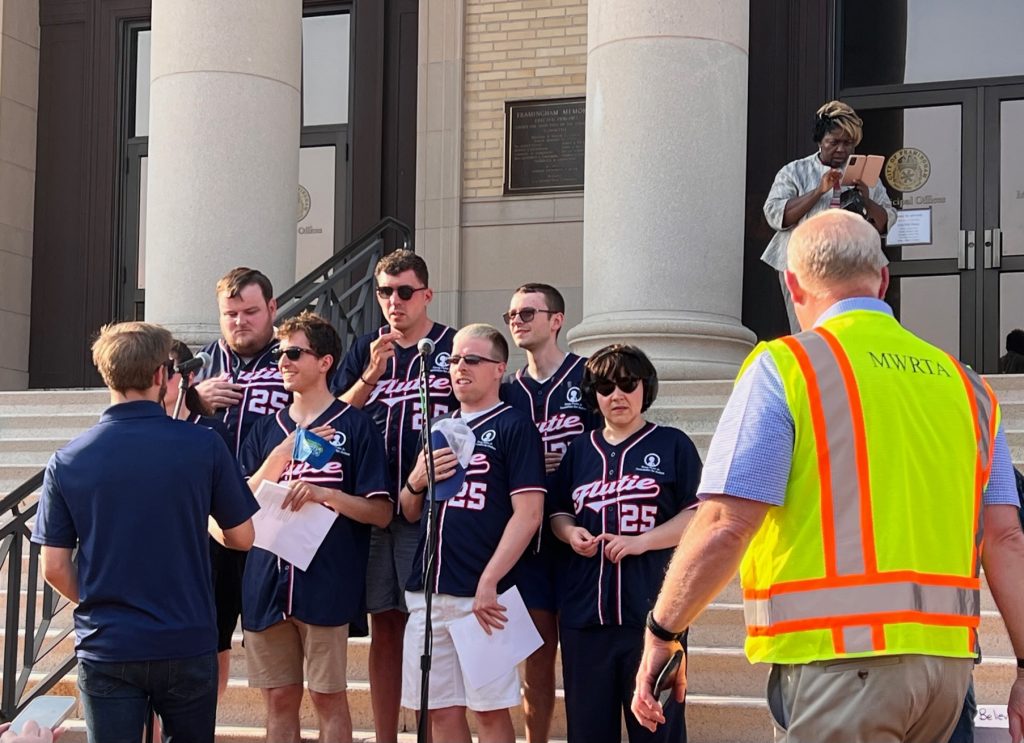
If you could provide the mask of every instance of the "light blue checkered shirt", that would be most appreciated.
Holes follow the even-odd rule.
[[[720,493],[779,506],[783,505],[792,459],[794,440],[794,422],[787,402],[780,374],[770,353],[762,353],[756,358],[736,385],[726,405],[710,445],[698,491],[699,499]],[[1010,452],[1001,424],[996,439],[994,457],[989,483],[983,497],[986,505],[1004,504],[1018,506],[1018,499]],[[891,308],[879,299],[855,298],[839,301],[820,316],[818,324],[841,313],[853,310],[871,310],[893,315]]]

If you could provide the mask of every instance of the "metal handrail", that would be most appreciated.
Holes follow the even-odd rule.
[[[37,681],[33,678],[35,667],[74,631],[72,621],[48,642],[47,637],[55,617],[71,605],[41,577],[39,545],[31,543],[29,523],[37,513],[37,503],[27,501],[42,485],[44,471],[40,470],[0,500],[0,570],[7,569],[7,588],[3,648],[3,667],[0,685],[0,721],[10,721],[34,698],[47,692],[75,667],[77,660],[73,649],[48,673]],[[386,250],[386,236],[390,230],[398,234],[402,248],[413,249],[413,232],[406,224],[392,217],[386,217],[278,296],[277,322],[309,309],[328,319],[338,330],[347,349],[359,335],[370,332],[376,323],[373,269]],[[21,606],[22,591],[26,593],[24,612]],[[41,612],[36,606],[41,591]],[[27,553],[27,566],[22,564]]]
[[[278,311],[276,318],[278,322],[306,310],[315,312],[331,322],[341,335],[344,348],[348,348],[359,336],[371,331],[377,323],[373,272],[377,262],[386,251],[386,236],[389,231],[397,232],[403,248],[412,250],[413,232],[407,225],[392,217],[387,216],[277,297]]]
[[[26,502],[42,483],[43,471],[39,471],[2,500],[0,506],[0,565],[6,571],[6,600],[3,651],[3,675],[0,684],[0,717],[5,721],[13,719],[29,702],[53,688],[78,662],[73,649],[48,673],[29,688],[36,665],[45,658],[73,632],[73,623],[69,621],[54,638],[47,637],[54,619],[71,604],[42,579],[40,567],[41,546],[30,542],[31,531],[28,524],[36,515],[38,504]],[[24,612],[21,606],[22,590],[25,594]],[[27,566],[23,564],[27,552]]]

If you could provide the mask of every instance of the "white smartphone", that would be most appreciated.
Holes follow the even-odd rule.
[[[12,723],[11,731],[20,734],[24,725],[30,720],[34,720],[41,728],[54,729],[69,717],[77,703],[77,698],[70,696],[44,696],[34,698],[22,712],[18,714]]]

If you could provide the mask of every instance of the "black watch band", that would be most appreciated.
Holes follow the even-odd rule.
[[[420,496],[426,493],[427,488],[426,486],[420,490],[414,490],[408,481],[406,483],[406,488],[410,494],[416,496]]]
[[[653,611],[649,611],[646,618],[646,628],[657,638],[666,642],[674,642],[679,641],[685,633],[685,630],[677,633],[672,632],[660,625],[655,619],[653,615]]]
[[[1024,658],[1016,657],[1017,665],[1018,670],[1024,670]]]

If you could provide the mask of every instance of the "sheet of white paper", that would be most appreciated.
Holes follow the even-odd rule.
[[[338,516],[334,511],[319,504],[308,502],[298,511],[280,508],[290,490],[287,486],[263,480],[255,494],[260,509],[253,517],[255,532],[254,545],[272,552],[304,572]]]
[[[541,646],[543,642],[528,612],[517,588],[513,587],[498,597],[500,604],[505,607],[508,621],[503,629],[487,635],[473,614],[450,624],[450,631],[460,663],[469,684],[474,688],[481,688],[511,670]]]

